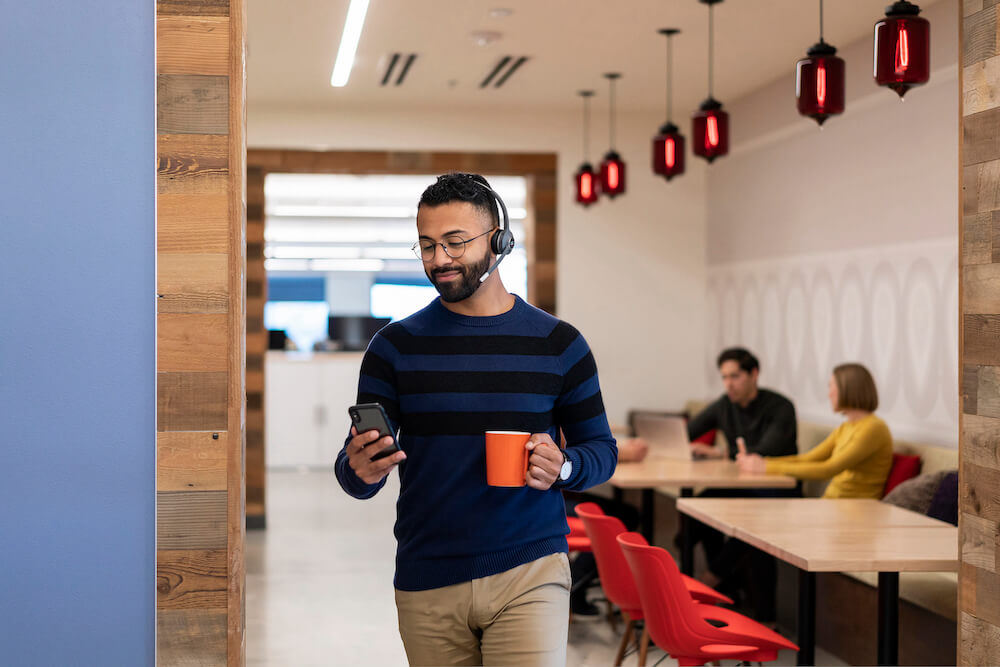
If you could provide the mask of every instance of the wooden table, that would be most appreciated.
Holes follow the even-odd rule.
[[[958,569],[958,527],[898,507],[870,499],[757,499],[691,498],[678,501],[678,511],[800,568],[799,611],[799,664],[814,664],[815,624],[815,577],[817,572],[878,571],[878,665],[893,665],[898,663],[898,615],[899,571],[954,571]]]
[[[728,459],[687,460],[666,458],[652,452],[643,462],[619,463],[614,474],[609,481],[617,489],[635,488],[642,489],[641,510],[641,531],[648,541],[652,544],[654,520],[654,488],[662,486],[679,486],[681,497],[691,497],[695,488],[739,488],[743,489],[794,488],[797,483],[795,479],[787,476],[742,473],[736,463]],[[681,571],[688,575],[693,574],[693,550],[692,533],[687,515],[681,514],[681,533],[683,541],[681,549]]]

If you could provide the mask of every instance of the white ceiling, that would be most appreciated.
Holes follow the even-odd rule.
[[[674,116],[684,117],[706,97],[707,53],[707,6],[692,0],[371,0],[351,79],[345,88],[332,88],[329,82],[349,0],[248,0],[248,103],[250,108],[371,109],[406,108],[485,108],[554,109],[579,108],[578,89],[597,90],[596,104],[607,105],[607,81],[600,75],[609,71],[621,71],[617,100],[621,109],[662,111],[665,106],[665,40],[656,30],[675,26],[683,31],[674,38]],[[818,38],[818,0],[728,0],[715,7],[715,97],[725,104],[781,76],[792,76],[795,63]],[[825,4],[825,40],[839,47],[871,35],[873,25],[882,15],[889,0],[828,0]],[[501,88],[480,89],[479,84],[505,55],[531,58]],[[419,54],[401,87],[380,86],[391,53]],[[503,38],[488,46],[477,46],[470,33],[483,30],[503,33]],[[495,7],[513,10],[508,17],[491,16]]]

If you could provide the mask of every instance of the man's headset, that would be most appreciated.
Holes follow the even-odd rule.
[[[487,192],[495,199],[502,222],[502,226],[490,236],[490,247],[492,252],[497,255],[497,259],[479,279],[480,284],[484,282],[498,266],[503,259],[513,251],[515,244],[513,235],[509,228],[509,218],[507,209],[502,199],[494,190],[484,183],[470,176],[468,180]]]

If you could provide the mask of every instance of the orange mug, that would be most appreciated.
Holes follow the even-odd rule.
[[[529,453],[525,446],[532,434],[526,432],[506,431],[487,431],[485,435],[486,445],[486,464],[487,482],[489,486],[506,487],[518,487],[525,486],[525,479],[528,467]]]

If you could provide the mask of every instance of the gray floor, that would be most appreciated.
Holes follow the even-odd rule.
[[[331,471],[270,471],[267,480],[267,530],[247,532],[246,564],[247,664],[251,667],[300,667],[357,664],[394,666],[406,665],[405,654],[397,632],[392,583],[395,542],[392,533],[397,484],[395,476],[372,501],[356,501],[341,491]],[[612,664],[618,639],[605,621],[574,621],[569,630],[568,664],[586,667]],[[818,664],[843,664],[818,648]],[[776,665],[795,665],[795,653],[783,652]],[[652,666],[664,653],[652,648],[647,665]],[[636,656],[625,658],[625,667],[637,665]],[[659,664],[665,667],[677,664],[668,658]]]

